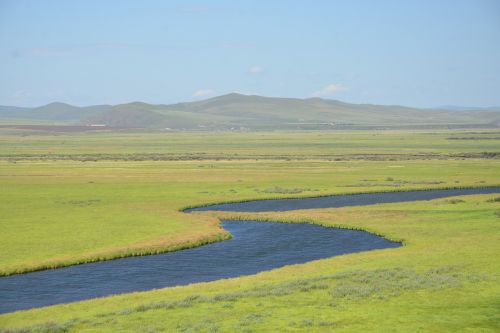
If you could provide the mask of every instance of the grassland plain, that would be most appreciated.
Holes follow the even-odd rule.
[[[15,160],[26,158],[39,159],[82,159],[95,160],[110,159],[143,160],[162,159],[256,159],[318,159],[333,160],[337,158],[350,159],[354,158],[367,159],[374,155],[387,159],[407,159],[414,155],[418,158],[433,158],[457,155],[461,157],[476,153],[499,152],[500,142],[500,134],[499,130],[379,131],[337,131],[323,132],[319,131],[287,132],[162,132],[99,132],[57,133],[40,131],[0,128],[0,158]]]
[[[63,135],[71,149],[58,151],[57,136],[45,134],[51,141],[31,142],[31,138],[4,132],[1,136],[0,155],[9,157],[0,161],[1,203],[0,265],[1,275],[123,256],[160,252],[192,246],[229,237],[218,225],[218,218],[254,218],[287,222],[299,221],[368,230],[405,243],[403,248],[347,255],[279,269],[247,277],[141,293],[136,293],[9,314],[0,316],[0,327],[16,332],[103,331],[197,332],[268,331],[436,331],[496,331],[499,327],[498,307],[500,263],[496,257],[499,249],[499,203],[494,194],[416,203],[377,205],[366,207],[258,214],[203,213],[185,214],[178,210],[191,205],[258,198],[310,196],[337,193],[471,186],[498,185],[500,161],[495,158],[434,158],[369,160],[365,159],[329,160],[336,156],[364,153],[373,155],[400,152],[400,140],[414,141],[414,146],[405,150],[405,154],[418,154],[424,151],[447,155],[451,153],[499,152],[498,132],[443,131],[430,140],[422,133],[385,132],[296,134],[317,143],[305,143],[293,151],[293,133],[226,133],[223,140],[215,135],[180,133],[190,145],[170,134],[141,134],[142,142],[136,149],[129,141],[132,134],[81,134]],[[95,144],[98,136],[115,142],[106,148],[105,153],[144,154],[173,151],[194,154],[209,152],[219,155],[218,161],[210,158],[189,161],[115,160],[80,161],[59,159],[62,154],[96,154]],[[301,160],[280,160],[273,157],[292,152],[304,156]],[[254,155],[252,159],[224,159],[224,153]],[[29,160],[12,158],[24,154],[32,155]],[[322,155],[321,159],[311,158],[311,153]],[[371,150],[364,146],[371,142]]]

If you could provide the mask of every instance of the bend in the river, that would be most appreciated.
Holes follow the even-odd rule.
[[[248,221],[222,221],[222,226],[233,235],[232,239],[195,248],[156,255],[125,258],[5,277],[0,277],[0,313],[10,312],[18,310],[135,291],[139,291],[247,275],[288,265],[344,254],[377,249],[398,247],[400,244],[366,232],[324,227],[312,224],[294,224]],[[494,193],[500,193],[500,187],[488,188],[436,190],[343,195],[313,198],[293,199],[265,200],[215,205],[190,209],[186,211],[214,210],[239,211],[277,211],[312,208],[356,206],[380,203],[426,200],[460,195]]]

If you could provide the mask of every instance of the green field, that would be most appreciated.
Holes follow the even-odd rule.
[[[408,131],[338,131],[322,132],[318,131],[304,132],[178,132],[154,133],[134,132],[114,132],[54,133],[39,131],[0,129],[0,157],[16,159],[25,158],[82,159],[86,156],[89,160],[106,158],[125,159],[218,159],[246,159],[250,158],[291,159],[295,158],[330,159],[355,157],[362,158],[365,154],[369,159],[371,154],[380,155],[387,159],[415,158],[411,155],[437,157],[446,157],[451,154],[477,154],[487,152],[498,152],[500,145],[500,130]]]
[[[363,207],[260,214],[205,213],[185,214],[179,210],[192,205],[259,198],[314,196],[327,194],[496,185],[500,185],[500,132],[491,130],[417,131],[210,133],[51,133],[7,129],[0,131],[0,226],[0,275],[131,255],[163,252],[224,239],[230,236],[218,226],[218,218],[254,218],[287,222],[300,221],[368,230],[404,242],[405,247],[346,255],[278,269],[251,276],[193,285],[125,295],[0,315],[0,325],[7,332],[58,332],[73,331],[96,332],[333,332],[497,332],[500,328],[499,243],[500,203],[496,195],[482,195],[415,203],[388,204]]]

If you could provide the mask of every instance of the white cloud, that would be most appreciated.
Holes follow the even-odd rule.
[[[330,84],[312,94],[313,97],[326,97],[334,95],[339,92],[345,91],[348,89],[343,86],[339,84]]]
[[[192,94],[192,97],[199,98],[207,97],[215,95],[216,92],[214,90],[210,89],[200,89],[196,91]]]
[[[252,75],[257,75],[262,73],[263,72],[263,68],[259,66],[255,65],[253,66],[248,69],[248,73]]]
[[[13,104],[17,106],[30,104],[31,100],[33,96],[29,91],[23,90],[17,90],[9,97],[12,102],[4,103],[5,104]]]

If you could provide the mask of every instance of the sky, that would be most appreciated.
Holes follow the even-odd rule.
[[[422,107],[449,105],[486,107],[500,105],[500,0],[426,0],[278,1],[155,1],[111,0],[105,1],[83,0],[0,0],[0,105],[36,106],[58,101],[78,105],[115,104],[135,101],[162,104],[203,99],[232,92],[270,96],[307,98],[319,97],[357,103],[394,104]]]

